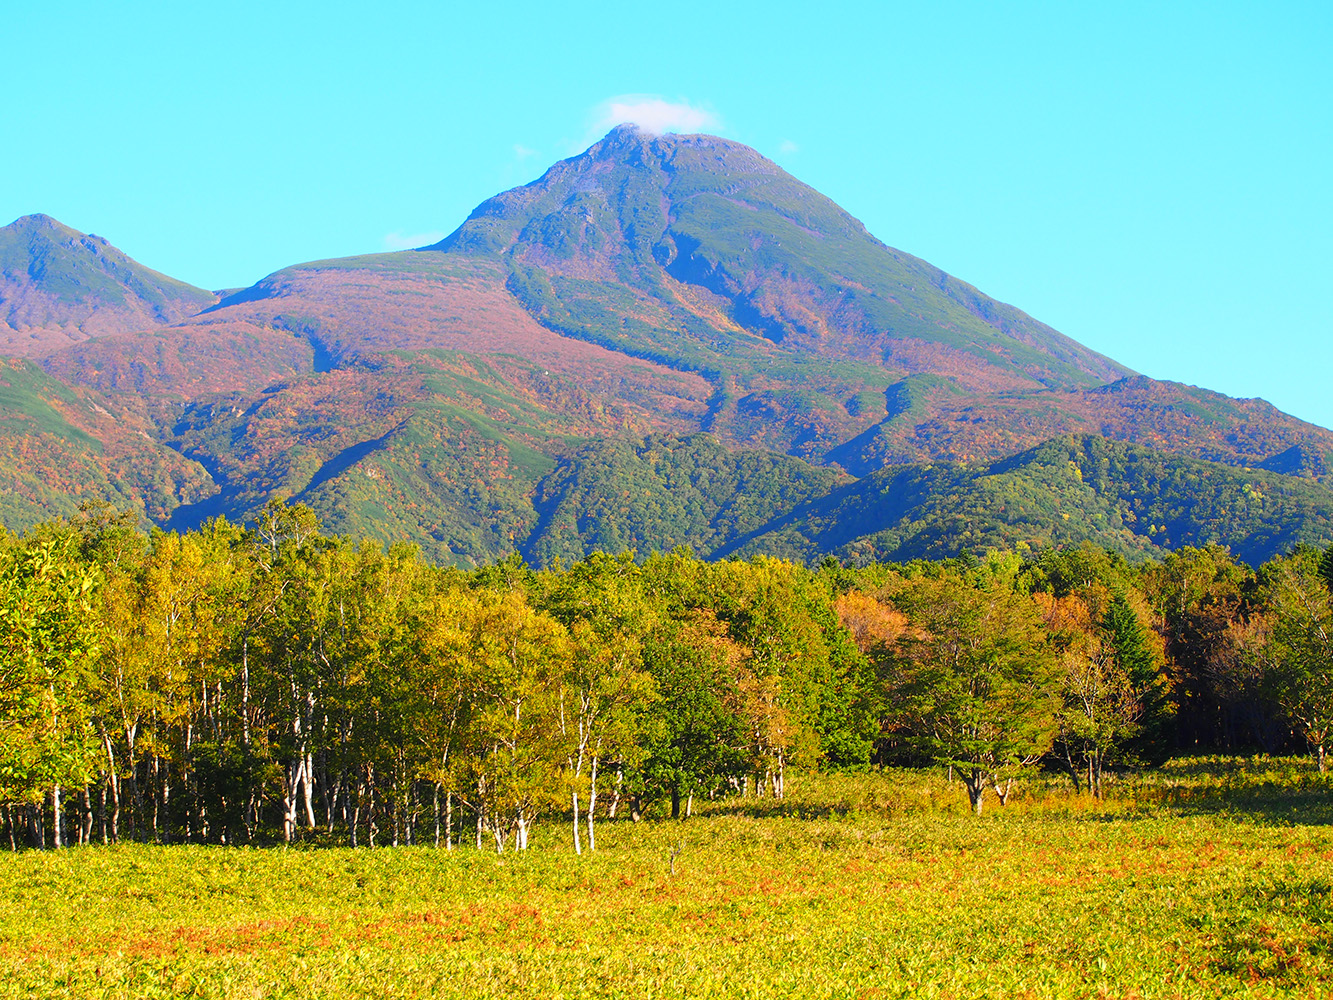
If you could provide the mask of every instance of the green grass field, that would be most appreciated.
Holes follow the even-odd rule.
[[[4,855],[0,867],[0,996],[47,997],[902,997],[1315,997],[1333,994],[1333,807],[1333,776],[1318,776],[1305,760],[1188,760],[1113,787],[1106,803],[1072,796],[1055,777],[1036,779],[978,820],[967,813],[963,792],[932,771],[793,780],[788,799],[718,803],[687,821],[604,822],[596,856],[572,856],[565,827],[547,824],[525,855],[409,848],[367,850],[127,846]]]

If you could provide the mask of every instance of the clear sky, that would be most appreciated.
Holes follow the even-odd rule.
[[[0,224],[36,211],[103,236],[149,266],[210,289],[245,285],[288,263],[414,245],[450,231],[485,197],[538,176],[551,161],[582,150],[620,115],[683,131],[710,131],[750,144],[840,203],[886,243],[922,257],[1145,374],[1266,399],[1303,418],[1333,427],[1333,2],[841,3],[531,3],[126,3],[13,4],[4,14],[0,127]]]

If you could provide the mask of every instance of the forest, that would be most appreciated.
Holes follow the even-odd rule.
[[[428,563],[415,548],[324,536],[310,508],[272,501],[249,529],[216,519],[193,533],[139,532],[133,516],[94,502],[74,516],[0,539],[0,835],[11,849],[108,842],[471,846],[501,852],[525,849],[538,819],[562,822],[573,852],[595,851],[600,822],[663,815],[686,819],[703,799],[782,799],[789,771],[860,771],[887,764],[932,764],[948,771],[978,816],[988,801],[1002,808],[1026,770],[1061,773],[1074,789],[1100,797],[1104,776],[1207,750],[1308,751],[1321,772],[1333,725],[1333,552],[1303,546],[1252,569],[1218,547],[1184,548],[1140,564],[1096,546],[851,567],[830,558],[813,568],[767,557],[706,562],[685,549],[647,555],[595,553],[572,565],[532,570],[518,556],[470,571]]]

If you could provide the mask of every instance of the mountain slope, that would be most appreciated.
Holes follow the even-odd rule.
[[[218,301],[213,293],[188,285],[142,266],[98,236],[80,233],[45,215],[29,215],[0,229],[0,354],[38,356],[90,337],[150,329],[178,322]]]
[[[211,477],[199,464],[152,439],[153,425],[139,413],[93,391],[65,385],[50,377],[30,360],[0,358],[0,524],[17,531],[49,518],[71,515],[84,500],[108,500],[120,508],[134,511],[144,522],[164,520],[176,506],[204,498],[216,489]]]
[[[539,484],[533,501],[540,520],[518,549],[534,565],[577,561],[593,551],[666,551],[683,544],[704,555],[718,552],[739,537],[764,531],[769,524],[807,501],[824,496],[849,478],[790,457],[759,451],[727,451],[709,434],[682,438],[657,435],[641,441],[618,439],[598,442],[568,456]]]
[[[169,431],[168,444],[209,470],[220,489],[216,495],[174,511],[169,525],[186,529],[220,513],[238,522],[253,514],[271,496],[291,497],[315,507],[331,531],[414,541],[433,559],[470,565],[505,556],[524,540],[538,521],[532,498],[540,479],[557,466],[557,456],[592,441],[629,433],[642,435],[654,429],[651,413],[631,403],[583,389],[576,381],[513,356],[479,356],[435,349],[378,355],[330,372],[292,378],[268,387],[256,397],[238,392],[189,403]]]

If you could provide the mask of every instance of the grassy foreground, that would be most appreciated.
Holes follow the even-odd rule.
[[[605,823],[596,856],[573,857],[564,827],[547,826],[526,855],[429,849],[261,849],[128,846],[0,855],[0,996],[43,997],[881,997],[1172,997],[1333,995],[1333,784],[1300,760],[1180,761],[1136,783],[1119,785],[1105,804],[1071,796],[1055,781],[1034,783],[978,821],[966,813],[963,792],[932,773],[910,772],[798,781],[786,802],[722,803],[685,822]]]

